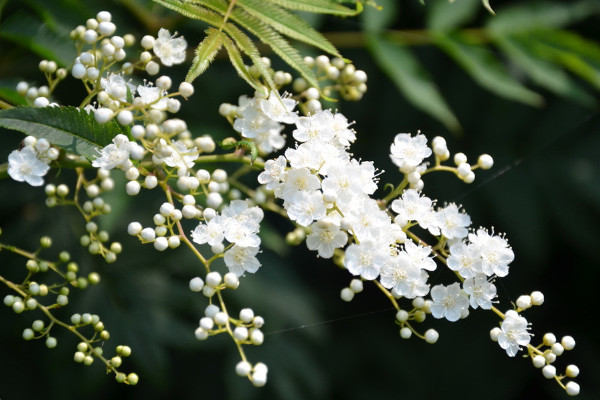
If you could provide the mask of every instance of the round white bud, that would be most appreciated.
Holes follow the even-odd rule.
[[[125,45],[125,41],[122,37],[118,36],[114,36],[110,38],[110,43],[117,49],[122,49]]]
[[[154,61],[150,61],[146,64],[145,68],[146,72],[150,75],[155,75],[159,73],[160,69],[160,67],[158,63]]]
[[[542,368],[542,373],[545,378],[550,379],[554,378],[556,375],[556,368],[552,365],[547,365]]]
[[[116,30],[116,25],[113,23],[108,21],[104,21],[99,23],[98,27],[98,31],[101,35],[105,36],[109,36],[113,34]]]
[[[110,43],[107,43],[101,46],[101,52],[103,56],[108,58],[113,56],[116,50],[114,46]]]
[[[141,188],[141,185],[136,181],[129,181],[126,185],[126,193],[129,195],[133,196],[138,194]]]
[[[554,362],[555,361],[557,357],[556,354],[552,353],[553,352],[549,352],[544,355],[546,362],[550,364]]]
[[[459,164],[458,163],[457,171],[457,175],[458,173],[459,177],[464,178],[471,172],[471,166],[467,162],[463,162]],[[463,153],[459,153],[457,154],[461,154]],[[456,155],[455,158],[456,160]]]
[[[98,22],[110,22],[112,18],[112,16],[110,12],[106,11],[101,11],[97,13],[96,18]]]
[[[195,277],[190,280],[189,285],[190,290],[194,292],[199,292],[203,289],[204,285],[204,281],[199,277]]]
[[[340,296],[343,301],[350,302],[354,297],[355,293],[348,287],[344,288],[343,288],[340,293]]]
[[[199,322],[200,327],[208,331],[211,330],[214,326],[214,322],[213,318],[209,317],[202,317]]]
[[[120,124],[123,125],[128,125],[132,123],[133,121],[133,115],[131,111],[127,110],[123,110],[117,115],[117,119]]]
[[[233,335],[236,340],[240,341],[244,341],[248,339],[249,333],[247,328],[245,327],[236,327],[233,332]]]
[[[219,312],[219,308],[218,306],[214,304],[211,304],[207,306],[204,312],[205,316],[212,318]]]
[[[531,298],[532,305],[534,305],[538,306],[543,304],[544,300],[544,296],[542,292],[538,291],[535,291],[530,294]]]
[[[147,177],[146,175],[144,182],[144,186],[149,189],[152,189],[156,187],[158,182],[156,176],[152,175],[148,175]]]
[[[243,377],[249,375],[252,369],[252,368],[251,364],[247,361],[242,361],[238,362],[235,368],[236,374]]]
[[[159,213],[165,217],[169,217],[173,213],[175,209],[173,204],[166,202],[164,202],[160,207],[159,211],[161,212]]]
[[[154,242],[154,248],[159,251],[163,251],[167,249],[168,247],[168,242],[167,238],[163,237],[158,237]]]
[[[401,310],[398,311],[396,315],[396,319],[400,322],[405,322],[407,321],[409,317],[409,313],[406,311],[401,309]]]
[[[565,349],[564,348],[561,344],[557,342],[552,345],[551,348],[552,353],[553,353],[557,356],[559,356],[563,354]]]
[[[492,168],[494,161],[492,157],[487,154],[483,154],[479,156],[478,161],[478,166],[482,169],[486,170]]]
[[[111,120],[113,116],[113,111],[108,108],[106,108],[102,107],[95,110],[94,115],[95,119],[98,123],[102,124],[106,123]]]
[[[517,299],[516,304],[517,306],[522,309],[526,309],[530,308],[532,304],[532,300],[530,296],[528,295],[522,295]]]
[[[180,94],[184,97],[188,97],[192,96],[194,92],[194,88],[193,85],[187,82],[182,82],[179,86],[179,90]]]
[[[532,358],[532,361],[535,368],[541,368],[546,365],[546,359],[543,357],[545,356],[537,355]]]
[[[569,381],[566,385],[565,387],[566,389],[566,393],[570,396],[575,396],[579,394],[580,392],[580,385],[573,381]]]
[[[250,333],[250,339],[253,345],[261,345],[264,341],[264,336],[263,332],[259,329],[252,329]]]
[[[179,246],[181,242],[179,237],[174,235],[168,238],[168,242],[169,248],[175,249],[175,248],[179,247]]]
[[[578,376],[580,371],[579,372],[579,368],[575,365],[571,364],[572,365],[568,365],[566,369],[566,376],[571,377],[569,378],[574,378]],[[34,329],[35,331],[35,326]]]
[[[354,293],[358,293],[362,292],[363,288],[363,284],[362,280],[358,279],[353,279],[350,283],[349,287]]]
[[[207,170],[203,169],[201,169],[197,171],[196,176],[200,183],[206,183],[210,181],[210,174]]]
[[[574,338],[571,336],[565,336],[561,339],[561,343],[565,351],[566,350],[572,350],[575,346],[576,343],[575,342]]]
[[[46,107],[48,106],[50,102],[49,101],[46,97],[38,97],[34,100],[33,105],[34,107],[41,108]]]
[[[223,279],[225,283],[228,288],[236,289],[239,285],[239,279],[237,275],[234,273],[230,272],[225,274]]]
[[[72,68],[71,72],[73,77],[77,79],[81,79],[82,78],[86,75],[87,70],[85,66],[79,63],[75,63]]]
[[[207,274],[205,279],[206,281],[206,285],[213,287],[216,287],[221,284],[222,280],[221,274],[220,273],[216,271],[212,271]]]
[[[207,207],[208,206],[212,208],[216,208],[220,207],[223,202],[223,199],[220,193],[215,192],[211,192],[206,198]]]
[[[459,153],[461,152],[457,153],[456,153],[453,159],[455,165],[460,166],[460,164],[466,163],[467,161],[467,156],[463,153]]]
[[[98,36],[97,32],[95,30],[89,29],[85,31],[82,36],[83,41],[89,44],[91,44],[95,42],[97,40]]]
[[[127,229],[128,234],[134,236],[139,235],[142,230],[143,229],[141,224],[138,222],[130,222]]]
[[[543,343],[547,346],[552,346],[555,342],[556,344],[556,336],[552,333],[546,333],[543,337]]]
[[[306,105],[309,111],[314,114],[322,110],[322,105],[319,100],[315,99],[312,99],[308,101]]]
[[[150,228],[144,228],[140,233],[140,235],[143,241],[148,242],[152,242],[156,237],[156,233],[154,229]]]
[[[254,311],[250,308],[244,308],[240,310],[239,317],[240,320],[245,323],[249,323],[253,320],[254,316]]]
[[[205,340],[208,338],[209,334],[206,330],[200,327],[198,327],[195,331],[195,337],[199,340]]]
[[[439,334],[436,330],[432,329],[430,329],[425,332],[425,341],[428,343],[433,344],[437,342],[439,338]]]
[[[228,319],[228,317],[226,313],[222,311],[219,311],[213,318],[216,324],[220,326],[224,325],[227,323]]]
[[[399,333],[400,333],[401,338],[405,339],[409,339],[412,335],[412,331],[407,327],[402,327],[404,328],[401,328]]]
[[[314,87],[310,87],[312,88],[308,88],[305,92],[305,96],[307,100],[315,100],[319,99],[320,95],[318,89]]]
[[[156,80],[156,87],[157,87],[162,90],[169,90],[172,84],[172,80],[169,76],[163,75]]]
[[[498,327],[494,327],[490,332],[490,337],[492,341],[497,342],[500,335],[501,333],[502,335],[502,330]]]

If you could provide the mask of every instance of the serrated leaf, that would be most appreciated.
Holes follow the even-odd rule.
[[[440,32],[450,32],[471,21],[480,9],[480,0],[462,0],[457,2],[439,1],[433,2],[430,7],[430,10],[427,16],[427,27],[432,30]]]
[[[194,59],[186,77],[186,82],[191,82],[205,71],[218,53],[222,46],[222,32],[213,28],[206,29],[206,36],[196,49]]]
[[[367,45],[382,70],[389,76],[411,104],[440,121],[451,131],[459,131],[461,128],[459,123],[436,86],[415,57],[405,48],[380,36],[367,35]]]
[[[600,47],[597,43],[584,38],[575,33],[564,31],[550,31],[529,34],[529,38],[532,39],[532,47],[537,54],[547,60],[560,64],[575,74],[586,80],[600,90]]]
[[[238,0],[237,4],[247,12],[275,29],[281,33],[289,37],[303,42],[320,49],[332,55],[341,57],[336,48],[324,37],[303,20],[281,8],[266,1],[250,0]]]
[[[487,27],[492,35],[503,35],[521,32],[533,31],[541,29],[555,28],[559,28],[600,12],[600,4],[596,1],[585,0],[583,1],[559,3],[547,2],[528,2],[505,8],[496,16],[490,18]]]
[[[543,102],[543,98],[538,94],[528,89],[511,76],[488,48],[482,46],[469,43],[462,37],[457,35],[453,36],[447,35],[434,35],[434,39],[435,43],[454,59],[478,84],[499,96],[512,100],[535,106],[541,106]]]
[[[227,52],[231,62],[234,67],[237,71],[240,77],[242,77],[249,84],[254,88],[258,89],[260,85],[256,80],[249,72],[245,64],[237,46],[235,44],[230,38],[224,35],[222,38],[223,44]]]
[[[554,64],[536,57],[530,47],[532,43],[529,36],[519,36],[517,37],[508,37],[498,38],[495,43],[509,58],[513,62],[520,68],[537,84],[561,96],[567,97],[586,105],[593,106],[596,102],[593,97],[580,88],[563,70]]]
[[[354,16],[360,13],[362,9],[358,3],[356,11],[329,0],[269,0],[270,2],[285,8],[293,10],[324,14],[331,14],[341,16]]]
[[[94,116],[80,109],[73,107],[47,107],[43,108],[23,107],[19,107],[0,111],[0,127],[18,131],[28,135],[47,139],[50,143],[63,149],[67,152],[91,159],[98,155],[97,150],[112,142],[113,137],[120,133],[127,134],[127,129],[114,121],[104,124],[100,124],[95,121]]]

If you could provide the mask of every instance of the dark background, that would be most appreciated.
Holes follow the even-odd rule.
[[[53,399],[78,398],[338,399],[389,398],[418,399],[432,398],[493,399],[567,398],[561,389],[522,357],[509,358],[487,334],[498,322],[492,313],[474,310],[468,319],[453,323],[427,319],[422,328],[434,327],[441,333],[437,345],[429,345],[415,338],[407,341],[400,339],[390,304],[371,286],[349,304],[339,300],[339,291],[350,282],[350,276],[327,260],[317,259],[302,246],[285,249],[279,241],[293,227],[281,218],[269,217],[259,273],[243,279],[239,289],[226,295],[231,308],[251,307],[266,319],[264,345],[247,350],[251,361],[263,361],[270,367],[267,387],[258,390],[234,374],[238,356],[229,338],[219,336],[198,343],[192,335],[207,300],[188,291],[187,281],[199,273],[192,257],[184,251],[158,253],[126,235],[124,221],[139,221],[146,225],[162,201],[154,191],[133,199],[123,195],[123,179],[115,172],[116,190],[109,196],[114,212],[99,222],[126,249],[115,264],[105,265],[76,244],[84,229],[81,219],[71,208],[45,208],[43,189],[5,179],[0,190],[0,241],[35,250],[41,235],[51,235],[56,245],[45,253],[51,260],[60,250],[68,249],[84,271],[99,271],[103,283],[71,296],[63,315],[87,312],[99,314],[112,336],[105,350],[109,355],[119,343],[131,346],[134,355],[124,363],[124,370],[138,373],[141,382],[135,387],[120,386],[97,362],[87,368],[72,361],[77,341],[65,331],[54,331],[59,347],[48,351],[42,341],[24,342],[21,332],[40,316],[35,311],[16,316],[8,307],[0,307],[1,362],[0,397],[5,400],[43,396]],[[429,137],[445,136],[451,152],[463,151],[473,160],[481,153],[490,153],[496,161],[493,170],[477,173],[476,181],[469,186],[448,175],[427,176],[424,190],[431,198],[463,204],[476,226],[494,227],[497,232],[505,232],[516,256],[508,277],[497,280],[499,308],[505,311],[518,296],[539,289],[547,296],[544,305],[525,312],[537,344],[545,332],[574,336],[578,345],[556,361],[559,372],[570,362],[580,366],[581,399],[600,399],[600,350],[592,326],[597,315],[598,258],[600,195],[600,117],[597,106],[583,106],[524,82],[545,97],[545,106],[535,108],[500,98],[476,85],[469,75],[438,49],[426,45],[413,50],[436,82],[464,129],[453,133],[424,113],[413,108],[379,70],[369,53],[358,45],[339,50],[369,75],[368,92],[361,102],[334,105],[355,123],[358,139],[352,150],[357,158],[374,161],[377,167],[386,171],[380,182],[397,182],[400,178],[387,155],[395,133],[421,131]],[[45,27],[61,33],[103,10],[110,10],[120,33],[155,34],[162,21],[185,35],[191,47],[201,40],[204,27],[143,1],[28,2],[8,1],[0,17],[0,31],[7,20],[25,15],[41,21],[48,12],[60,25]],[[209,133],[222,138],[233,133],[216,111],[222,102],[236,103],[240,94],[252,94],[223,56],[218,58],[207,72],[195,82],[196,94],[185,103],[180,114],[195,135]],[[37,71],[39,56],[7,35],[0,36],[0,87],[9,88],[21,79],[41,83],[42,74]],[[429,6],[403,0],[393,21],[392,29],[422,29]],[[312,21],[323,32],[361,32],[362,18],[345,20],[327,17]],[[3,251],[0,260],[2,275],[17,281],[24,277],[24,260]],[[62,104],[79,104],[82,88],[70,78],[55,94]],[[571,30],[598,42],[597,15],[568,26]],[[16,132],[0,131],[0,160],[5,160],[23,137]],[[183,79],[188,64],[161,71],[172,76],[174,83]],[[72,171],[50,172],[47,181],[68,182]],[[473,27],[489,18],[483,6]],[[584,81],[578,81],[593,97],[598,95]],[[496,11],[500,14],[506,2],[497,2]],[[445,271],[432,279],[444,280]],[[2,298],[10,291],[0,288]]]

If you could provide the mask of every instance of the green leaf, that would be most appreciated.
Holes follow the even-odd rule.
[[[411,104],[442,122],[450,131],[459,131],[461,128],[459,123],[429,75],[421,66],[416,58],[405,48],[400,45],[382,37],[374,35],[367,35],[367,45],[382,70],[389,76]]]
[[[548,2],[526,2],[510,7],[504,8],[497,16],[490,18],[487,27],[492,35],[503,35],[521,32],[525,32],[551,28],[559,28],[600,12],[600,5],[597,1],[583,0],[584,1],[558,3]]]
[[[457,35],[453,36],[447,35],[433,35],[435,43],[447,53],[473,77],[473,79],[483,87],[502,97],[534,106],[541,106],[543,102],[543,98],[538,94],[528,89],[511,76],[488,48],[467,42],[464,37]]]
[[[222,46],[222,32],[214,28],[210,28],[205,31],[207,35],[204,39],[198,46],[196,50],[194,59],[186,77],[186,82],[191,82],[205,71],[218,53]]]
[[[367,8],[362,15],[363,27],[365,31],[373,33],[380,32],[389,27],[396,17],[397,15],[397,1],[393,0],[384,0],[380,2],[381,9],[372,8]]]
[[[98,155],[97,150],[112,142],[113,137],[120,133],[127,134],[127,129],[114,121],[104,124],[97,123],[92,115],[80,109],[73,107],[47,107],[43,108],[19,107],[0,111],[0,127],[18,131],[28,135],[47,139],[50,143],[63,149],[67,152],[91,159]]]
[[[324,37],[303,20],[281,8],[266,1],[250,0],[238,0],[237,4],[250,14],[272,27],[276,30],[285,35],[313,46],[335,56],[341,57],[336,48]]]
[[[52,31],[38,20],[25,12],[19,12],[4,20],[0,26],[0,38],[9,40],[27,48],[41,57],[45,59],[54,60],[61,66],[69,66],[73,61],[77,55],[73,42],[67,37],[59,35]]]
[[[575,74],[586,80],[600,90],[600,45],[597,43],[584,38],[575,33],[564,31],[551,31],[547,32],[539,32],[531,33],[529,37],[534,44],[533,47],[536,54],[545,59],[556,63],[562,65]]]
[[[427,18],[427,27],[431,30],[442,32],[450,32],[471,21],[480,9],[480,0],[461,0],[457,2],[441,1],[432,2]]]
[[[223,34],[222,40],[231,62],[234,67],[237,71],[240,77],[242,77],[249,84],[254,88],[258,89],[260,85],[256,80],[249,72],[246,66],[243,61],[242,57],[237,46],[230,38]]]
[[[357,9],[355,10],[346,7],[329,0],[269,0],[270,2],[285,8],[293,10],[324,14],[330,14],[342,16],[354,16],[360,13],[362,9],[360,5],[357,4]]]
[[[586,105],[591,106],[596,103],[595,99],[582,89],[558,66],[535,56],[533,51],[530,49],[532,42],[528,36],[517,36],[498,38],[495,43],[509,58],[513,62],[520,68],[537,84],[555,93],[560,96],[567,97]]]

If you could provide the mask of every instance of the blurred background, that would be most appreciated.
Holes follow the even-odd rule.
[[[508,277],[497,280],[499,308],[505,311],[518,296],[539,289],[547,296],[544,305],[525,312],[537,344],[545,332],[574,336],[578,345],[557,360],[558,371],[572,362],[580,367],[581,399],[600,399],[600,349],[594,329],[595,295],[600,277],[597,247],[600,240],[600,115],[597,108],[600,85],[600,1],[535,2],[531,1],[493,1],[494,17],[476,0],[429,0],[376,1],[385,8],[380,12],[370,8],[360,17],[347,19],[301,14],[327,36],[343,55],[368,74],[368,91],[360,102],[332,104],[355,123],[358,139],[351,149],[357,158],[372,160],[383,173],[381,183],[397,183],[400,177],[387,155],[395,134],[420,130],[429,137],[444,136],[452,153],[463,151],[473,163],[482,152],[495,158],[494,169],[480,172],[471,186],[445,174],[426,176],[425,191],[431,198],[464,205],[475,226],[494,227],[496,232],[505,232],[516,256]],[[243,279],[239,289],[226,295],[231,308],[251,307],[266,319],[264,345],[247,350],[251,361],[264,361],[270,369],[267,387],[256,389],[233,372],[239,356],[229,339],[221,335],[199,343],[193,336],[207,299],[188,290],[188,280],[199,273],[197,263],[184,251],[158,253],[126,234],[124,220],[148,224],[162,201],[153,191],[132,199],[124,194],[122,176],[115,172],[116,190],[106,197],[114,211],[98,221],[125,248],[115,264],[106,265],[77,244],[85,229],[78,213],[68,208],[46,209],[43,190],[5,178],[0,189],[0,241],[34,250],[43,234],[54,238],[54,247],[43,253],[51,260],[62,250],[69,250],[83,271],[98,271],[102,284],[71,295],[63,316],[86,312],[99,314],[111,334],[109,355],[118,344],[130,345],[134,355],[124,363],[124,371],[134,370],[141,378],[136,388],[117,384],[97,362],[88,368],[73,362],[76,338],[57,329],[58,348],[49,351],[42,341],[25,342],[20,335],[38,316],[35,311],[16,316],[8,307],[0,307],[0,363],[0,399],[64,398],[349,399],[378,398],[429,399],[456,397],[464,399],[562,399],[567,397],[555,382],[547,380],[525,358],[510,359],[488,335],[497,322],[492,313],[476,310],[466,319],[455,323],[426,319],[422,331],[432,326],[440,332],[438,344],[428,345],[415,338],[407,341],[400,339],[391,306],[377,290],[369,287],[349,304],[340,300],[339,291],[351,281],[348,273],[309,253],[304,245],[288,248],[282,239],[294,227],[282,218],[270,215],[263,230],[262,268],[255,275]],[[192,49],[202,40],[206,27],[145,0],[25,1],[0,1],[0,99],[16,105],[20,101],[14,89],[18,80],[43,85],[37,62],[50,56],[66,66],[75,54],[67,32],[102,10],[111,11],[118,34],[155,35],[161,26],[184,35]],[[253,92],[238,76],[223,54],[195,83],[196,93],[184,104],[180,113],[194,135],[210,134],[221,139],[234,133],[217,111],[222,102],[236,103],[238,96]],[[67,78],[54,95],[61,104],[79,105],[84,93],[79,83]],[[2,275],[17,282],[24,277],[24,259],[2,252],[0,260]],[[24,137],[19,133],[0,129],[0,161],[5,159]],[[176,82],[183,80],[189,64],[161,69]],[[52,171],[46,181],[69,182],[73,171]],[[285,65],[273,55],[273,67],[285,69]],[[443,281],[448,272],[439,272],[432,281]],[[300,46],[305,55],[319,55],[314,50]],[[10,292],[2,286],[2,298]]]

